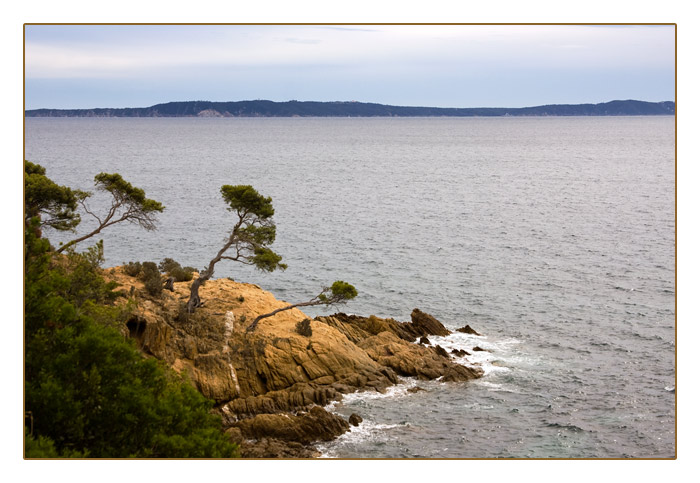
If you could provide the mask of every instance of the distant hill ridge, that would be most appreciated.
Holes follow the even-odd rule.
[[[488,117],[509,116],[628,116],[651,115],[675,115],[675,101],[656,102],[649,102],[634,100],[619,100],[595,104],[572,104],[548,105],[520,108],[450,108],[397,106],[349,101],[324,102],[310,101],[298,101],[276,102],[263,100],[223,102],[199,101],[172,102],[141,108],[50,109],[25,110],[25,117],[465,117],[484,116]]]

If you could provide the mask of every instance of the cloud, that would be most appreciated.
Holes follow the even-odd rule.
[[[43,26],[28,26],[26,38],[26,73],[29,97],[43,93],[53,103],[70,92],[92,92],[94,101],[108,106],[118,93],[119,103],[132,104],[121,99],[150,97],[162,101],[163,93],[180,98],[231,100],[243,97],[256,98],[327,100],[357,99],[399,104],[472,106],[503,103],[505,94],[527,99],[527,94],[542,91],[536,86],[556,83],[560,99],[580,100],[584,86],[589,97],[607,101],[612,84],[624,92],[648,92],[644,98],[663,100],[674,96],[675,56],[675,32],[673,27],[628,26],[623,28],[608,26],[389,25],[353,26],[281,25],[199,26]],[[555,99],[551,88],[537,97],[537,102],[547,103],[547,95]],[[524,100],[509,105],[532,105],[533,101]]]
[[[28,35],[26,54],[27,75],[32,78],[115,77],[148,74],[160,69],[189,69],[199,66],[292,66],[296,64],[363,66],[415,66],[428,65],[437,68],[453,69],[455,65],[486,65],[587,67],[673,64],[674,35],[672,29],[632,28],[622,29],[579,26],[524,26],[384,25],[370,29],[315,26],[166,26],[119,26],[115,31],[108,26],[84,28],[84,41],[80,41],[81,26],[64,26],[72,32],[68,36],[52,25],[55,36],[41,35],[40,26],[34,26]]]
[[[290,38],[285,38],[284,41],[286,42],[300,44],[317,44],[321,42],[321,40],[319,39],[312,39]]]

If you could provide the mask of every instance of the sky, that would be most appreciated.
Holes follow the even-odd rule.
[[[146,107],[163,102],[195,100],[224,101],[263,99],[278,101],[355,101],[407,106],[464,107],[523,107],[547,104],[596,103],[619,99],[634,99],[657,102],[675,99],[675,26],[669,25],[332,25],[28,25],[24,27],[25,63],[25,109],[49,108]]]

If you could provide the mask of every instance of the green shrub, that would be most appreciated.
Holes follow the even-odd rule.
[[[303,320],[296,323],[296,332],[300,335],[307,337],[311,337],[312,335],[312,330],[310,324],[310,320],[307,318]]]
[[[126,274],[133,277],[138,277],[141,272],[142,268],[140,262],[129,262],[124,264],[124,270]]]
[[[39,436],[35,438],[34,436],[29,434],[29,430],[25,426],[25,458],[40,458],[44,459],[51,458],[83,458],[88,456],[88,452],[65,449],[60,453],[56,450],[53,440],[45,436]]]
[[[168,273],[174,268],[181,268],[180,264],[173,259],[171,258],[165,258],[157,265],[161,272]]]
[[[115,282],[106,282],[100,271],[100,265],[104,261],[102,240],[85,252],[77,253],[71,250],[67,252],[67,263],[58,271],[65,272],[70,272],[69,284],[66,288],[67,294],[74,302],[77,307],[82,307],[84,303],[91,300],[103,304],[112,302],[122,294],[112,291],[119,285]]]
[[[153,296],[158,296],[162,293],[163,285],[160,272],[157,265],[153,262],[142,262],[142,275],[141,277],[144,282],[145,288],[148,293]]]
[[[193,272],[196,270],[191,267],[187,267],[183,268],[179,263],[171,258],[164,258],[158,266],[162,272],[166,273],[170,276],[174,278],[176,282],[182,282],[189,281],[193,279]]]
[[[25,233],[25,367],[25,412],[32,414],[32,434],[25,428],[25,457],[44,458],[67,457],[121,458],[135,457],[176,458],[235,457],[237,449],[222,432],[221,419],[211,413],[213,404],[162,362],[144,358],[130,339],[126,339],[116,328],[96,322],[86,310],[77,308],[76,303],[81,302],[85,308],[97,304],[96,299],[83,300],[84,293],[73,290],[78,281],[88,280],[99,271],[95,268],[89,273],[90,259],[76,272],[52,262],[48,241],[37,237],[31,226]],[[100,287],[90,287],[97,295]]]
[[[174,278],[176,282],[184,282],[189,281],[193,279],[193,271],[187,271],[179,266],[174,268],[167,273]]]

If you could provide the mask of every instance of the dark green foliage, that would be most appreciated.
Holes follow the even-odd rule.
[[[97,220],[98,226],[93,231],[68,242],[55,251],[61,252],[99,233],[104,229],[112,225],[126,221],[138,224],[146,230],[154,230],[156,226],[156,214],[164,211],[164,206],[159,202],[146,198],[144,190],[133,186],[118,174],[101,173],[95,176],[95,185],[98,190],[109,193],[112,197],[111,205],[106,214],[101,216],[91,211],[86,201],[92,194],[88,192],[77,192],[76,199],[84,211]]]
[[[97,265],[101,252],[99,247],[86,254],[69,254],[67,263],[55,263],[50,255],[48,241],[36,237],[36,220],[25,233],[25,410],[32,413],[32,435],[25,433],[25,457],[102,457],[111,458],[134,457],[232,457],[237,450],[222,433],[220,419],[211,413],[212,404],[171,370],[155,359],[145,359],[127,339],[112,324],[98,323],[92,315],[99,300],[108,301],[111,296],[108,284],[97,282]],[[143,264],[147,271],[157,270],[156,264]]]
[[[52,458],[84,458],[88,456],[87,451],[77,451],[66,448],[65,447],[61,453],[58,452],[52,439],[45,436],[41,436],[35,437],[29,434],[29,429],[25,427],[25,458],[39,458],[43,459]]]
[[[268,219],[274,215],[274,211],[271,198],[261,196],[251,185],[238,185],[234,186],[228,185],[223,185],[221,189],[221,193],[224,200],[229,206],[229,210],[241,213],[249,213],[254,215],[262,220]]]
[[[176,282],[184,282],[189,281],[193,279],[193,272],[185,270],[184,268],[179,267],[172,269],[168,274],[174,278]]]
[[[310,324],[310,320],[307,318],[301,321],[297,322],[296,327],[296,332],[300,335],[307,337],[311,337],[312,335],[312,330]]]
[[[158,265],[158,267],[162,272],[167,273],[174,268],[181,268],[180,264],[178,262],[171,258],[164,258]]]
[[[148,262],[142,262],[142,274],[144,278],[148,278],[148,277],[153,275],[156,274],[160,275],[160,272],[158,267],[156,263],[154,262],[146,261]]]
[[[76,319],[77,315],[76,307],[65,298],[71,284],[70,280],[63,276],[60,268],[51,269],[51,258],[49,254],[50,246],[47,239],[37,238],[30,227],[25,233],[25,285],[24,289],[25,297],[25,334],[31,334],[46,329],[60,328],[70,324]],[[39,223],[35,220],[34,225]]]
[[[158,266],[160,270],[166,273],[170,276],[173,277],[175,282],[183,282],[192,280],[193,276],[193,272],[196,271],[190,267],[183,268],[179,263],[171,258],[164,258]]]
[[[69,286],[67,290],[67,295],[77,307],[82,307],[84,303],[91,301],[101,304],[110,303],[120,295],[112,290],[118,286],[116,282],[106,282],[99,271],[100,265],[104,261],[102,240],[94,246],[88,248],[87,252],[79,253],[71,251],[67,254],[68,264],[65,270],[71,273]]]
[[[260,195],[251,185],[224,185],[221,189],[221,194],[228,206],[228,210],[234,212],[233,225],[224,245],[192,284],[190,288],[191,293],[188,303],[188,309],[191,313],[202,304],[199,295],[199,287],[213,276],[216,263],[224,259],[252,265],[261,270],[270,272],[279,269],[285,270],[288,266],[280,261],[283,259],[267,246],[275,242],[276,232],[276,227],[271,218],[274,214],[271,198]],[[233,253],[227,256],[229,250]]]
[[[286,264],[281,263],[282,257],[266,247],[255,247],[254,254],[250,259],[253,265],[260,270],[271,272],[279,268],[283,270],[287,268]]]
[[[165,258],[156,266],[154,262],[145,262],[142,264],[139,262],[130,262],[124,265],[125,272],[131,276],[139,276],[147,286],[147,290],[153,295],[157,295],[161,292],[156,288],[157,283],[162,284],[159,271],[166,272],[168,276],[173,277],[175,282],[192,281],[194,269],[190,267],[182,268],[179,263],[170,258]]]
[[[61,231],[72,230],[80,223],[80,216],[76,211],[79,197],[83,192],[72,190],[65,186],[58,185],[45,175],[46,171],[43,167],[25,160],[24,167],[25,223],[29,225],[29,220],[34,217],[39,218],[39,227],[50,227]]]
[[[338,280],[333,283],[330,288],[325,288],[323,292],[319,294],[318,299],[325,304],[330,304],[341,303],[354,298],[357,296],[357,290],[351,284]]]
[[[139,276],[142,270],[142,267],[140,262],[129,262],[124,264],[124,270],[126,274],[130,276],[135,277]]]
[[[101,173],[95,176],[95,184],[98,189],[110,192],[115,199],[128,210],[141,215],[133,217],[132,221],[137,222],[147,229],[153,229],[154,227],[150,221],[145,215],[155,212],[162,212],[164,208],[162,204],[156,201],[146,198],[144,190],[133,186],[116,173],[111,174],[105,173]]]
[[[27,344],[27,352],[33,354],[33,361],[27,361],[26,405],[35,414],[35,430],[52,438],[58,447],[86,449],[92,457],[230,457],[233,448],[226,444],[220,430],[220,420],[209,413],[211,406],[195,389],[182,382],[153,359],[144,359],[122,335],[115,330],[85,323],[74,327],[35,337]]]
[[[144,283],[145,288],[148,293],[153,296],[160,296],[163,288],[163,284],[160,272],[157,265],[153,262],[142,262],[141,278]]]

